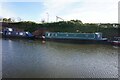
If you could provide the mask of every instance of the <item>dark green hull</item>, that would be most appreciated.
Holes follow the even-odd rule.
[[[52,38],[48,38],[47,37],[46,42],[47,40],[52,41],[59,42],[68,43],[81,44],[111,44],[107,42],[109,41],[105,40],[95,40],[81,39],[64,39]]]

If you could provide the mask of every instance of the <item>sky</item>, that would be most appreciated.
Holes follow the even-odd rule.
[[[16,19],[16,20],[21,19],[21,20],[28,21],[41,22],[41,20],[44,20],[48,22],[55,22],[56,20],[56,16],[58,16],[65,20],[65,21],[70,20],[76,20],[76,19],[80,20],[84,23],[118,23],[118,4],[119,0],[23,0],[19,1],[15,0],[0,0],[0,17],[4,17],[8,18],[10,17]]]

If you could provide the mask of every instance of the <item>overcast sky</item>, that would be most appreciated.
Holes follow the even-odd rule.
[[[17,0],[0,0],[0,16],[3,17],[10,17],[19,18],[19,17],[23,20],[28,20],[32,21],[39,22],[43,19],[47,21],[47,20],[49,16],[49,22],[52,22],[56,20],[56,16],[58,16],[64,19],[65,20],[79,19],[80,20],[84,23],[118,23],[118,4],[119,0],[22,0],[18,2]]]

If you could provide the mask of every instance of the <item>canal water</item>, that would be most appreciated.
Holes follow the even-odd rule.
[[[96,44],[98,45],[92,44],[71,44],[67,43],[51,42],[49,41],[45,42],[38,40],[29,40],[7,39],[0,39],[1,42],[2,40],[2,77],[5,78],[118,78],[118,47],[109,45],[104,45]]]

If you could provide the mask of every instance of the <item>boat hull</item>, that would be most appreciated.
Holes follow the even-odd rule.
[[[44,40],[48,41],[52,41],[59,42],[68,43],[81,44],[110,44],[106,41],[108,40],[94,40],[80,39],[64,39],[52,38],[48,38]]]
[[[116,46],[120,46],[120,42],[112,41],[108,43],[111,43],[109,44]]]
[[[27,39],[34,39],[34,37],[30,37],[22,36],[18,36],[6,35],[2,35],[2,38],[17,38],[15,39],[19,38],[18,39],[22,38]]]

